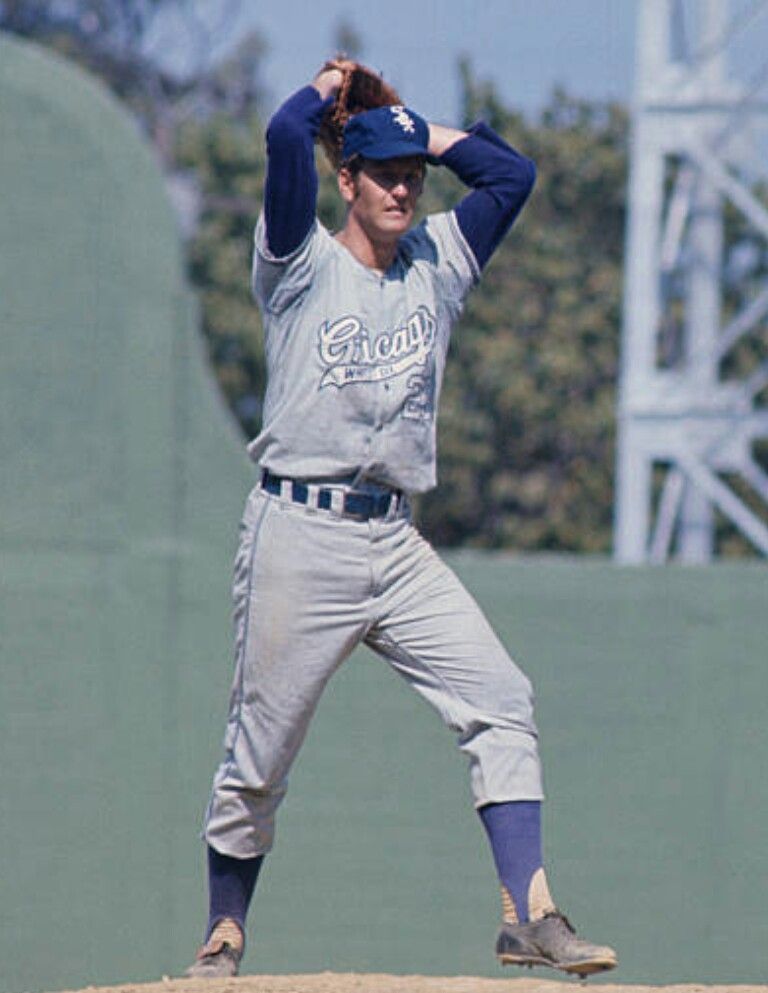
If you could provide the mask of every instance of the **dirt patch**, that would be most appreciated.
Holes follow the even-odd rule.
[[[586,984],[532,979],[494,979],[467,977],[400,976],[327,972],[318,974],[272,976],[256,975],[224,980],[186,980],[176,979],[147,984],[127,984],[108,987],[90,987],[78,993],[584,993]],[[667,986],[613,985],[601,983],[595,989],[595,993],[768,993],[767,985],[710,985],[692,984]]]

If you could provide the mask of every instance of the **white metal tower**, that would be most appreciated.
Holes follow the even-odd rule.
[[[755,251],[767,260],[768,211],[756,188],[768,178],[767,141],[760,152],[758,136],[768,122],[768,61],[751,81],[738,83],[728,75],[727,58],[741,33],[762,30],[768,58],[768,2],[743,2],[735,13],[725,0],[639,0],[636,92],[633,115],[618,438],[615,557],[623,563],[664,562],[672,553],[685,562],[709,562],[714,552],[715,509],[719,510],[757,550],[768,556],[768,474],[754,456],[755,441],[768,438],[768,409],[764,404],[768,375],[767,349],[768,277],[737,304],[723,307],[724,264]],[[724,257],[724,207],[730,202],[750,237]],[[756,346],[733,375],[727,365],[750,337]],[[687,14],[692,28],[689,52],[680,51],[680,18]]]

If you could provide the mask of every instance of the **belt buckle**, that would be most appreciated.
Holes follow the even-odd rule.
[[[345,496],[350,496],[365,503],[365,509],[356,510],[347,510],[345,501],[345,514],[355,519],[365,521],[372,519],[386,518],[392,510],[398,508],[398,495],[395,491],[377,494],[352,491]]]
[[[354,520],[364,522],[370,519],[372,515],[370,510],[371,502],[371,498],[370,494],[363,493],[352,490],[345,493],[343,499],[342,507],[344,516]],[[347,504],[358,502],[358,501],[367,503],[367,507],[359,509],[353,509]]]

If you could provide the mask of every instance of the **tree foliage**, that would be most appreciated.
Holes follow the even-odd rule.
[[[456,328],[445,383],[440,429],[441,485],[421,506],[423,527],[437,543],[544,550],[606,551],[610,542],[616,378],[617,373],[626,161],[627,116],[621,107],[585,103],[557,90],[539,122],[531,123],[501,105],[491,86],[476,84],[464,66],[465,124],[482,117],[537,163],[538,181],[529,204],[486,270],[481,285],[469,299],[463,319]]]
[[[259,429],[266,380],[261,322],[250,292],[250,271],[254,226],[262,197],[265,172],[264,144],[261,122],[255,114],[241,122],[224,113],[203,121],[190,121],[179,130],[176,157],[180,167],[190,171],[197,177],[203,205],[195,234],[188,246],[190,276],[198,291],[202,306],[203,330],[210,358],[219,383],[246,436],[253,436]]]

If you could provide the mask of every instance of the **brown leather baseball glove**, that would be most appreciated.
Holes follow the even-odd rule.
[[[362,64],[342,57],[324,63],[321,71],[336,69],[342,73],[343,80],[334,102],[325,113],[318,135],[318,139],[334,169],[338,169],[342,160],[343,129],[348,119],[358,113],[383,106],[398,105],[402,102],[397,92],[377,73]]]

